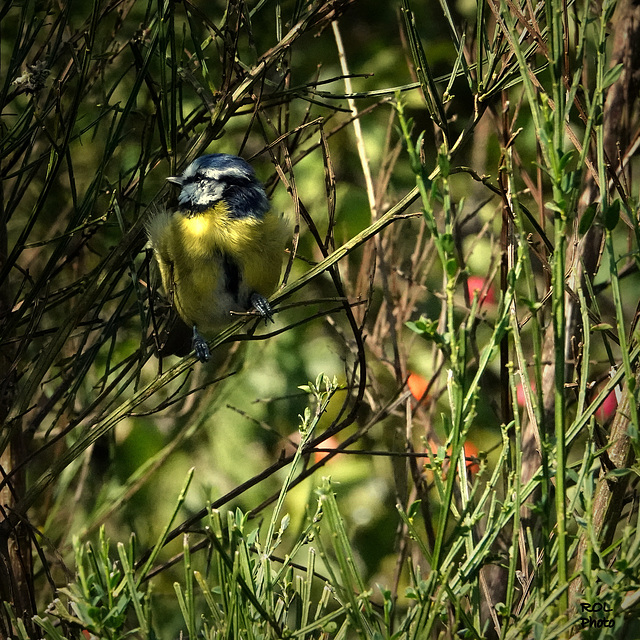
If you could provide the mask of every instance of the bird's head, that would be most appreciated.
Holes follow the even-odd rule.
[[[182,187],[178,198],[180,207],[186,211],[188,216],[206,212],[220,202],[224,202],[228,207],[230,217],[236,218],[251,217],[262,218],[269,208],[269,202],[262,184],[258,181],[252,168],[244,159],[228,154],[212,154],[202,156],[191,163],[180,176],[170,177],[167,180]]]

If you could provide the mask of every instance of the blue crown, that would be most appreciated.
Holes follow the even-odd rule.
[[[253,169],[244,159],[228,154],[211,154],[202,156],[191,163],[180,176],[169,177],[168,181],[180,185],[181,191],[178,199],[180,205],[193,215],[204,212],[220,202],[226,203],[229,208],[229,215],[233,218],[253,217],[262,218],[269,209],[269,202],[263,187],[256,177]]]

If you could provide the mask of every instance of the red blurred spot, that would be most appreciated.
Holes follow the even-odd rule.
[[[618,402],[617,401],[615,390],[612,390],[607,396],[604,401],[596,411],[595,414],[596,418],[601,422],[605,422],[612,418],[615,414],[617,407]]]
[[[519,407],[526,407],[526,401],[524,388],[521,382],[517,386],[516,395],[517,403]],[[535,384],[531,383],[531,390],[532,394],[535,394],[536,388]]]
[[[472,300],[476,291],[480,297],[479,302],[480,306],[486,302],[489,304],[495,304],[496,299],[493,285],[489,284],[486,292],[483,297],[482,292],[485,286],[485,279],[480,276],[469,276],[467,279],[467,287],[470,300]]]

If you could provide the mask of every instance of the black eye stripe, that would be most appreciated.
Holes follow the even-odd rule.
[[[246,186],[252,183],[252,179],[248,177],[241,177],[234,175],[221,175],[215,178],[200,174],[196,174],[196,175],[185,178],[181,186],[199,183],[197,184],[205,185],[210,182],[217,182],[221,184],[225,187]]]

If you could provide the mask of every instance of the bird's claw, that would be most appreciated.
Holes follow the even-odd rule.
[[[265,325],[269,321],[274,322],[273,315],[273,311],[267,299],[261,295],[257,293],[253,293],[251,296],[250,301],[254,308],[258,313],[265,321]]]
[[[210,351],[207,342],[197,330],[196,325],[193,326],[192,347],[196,356],[202,363],[207,362],[210,358]]]

